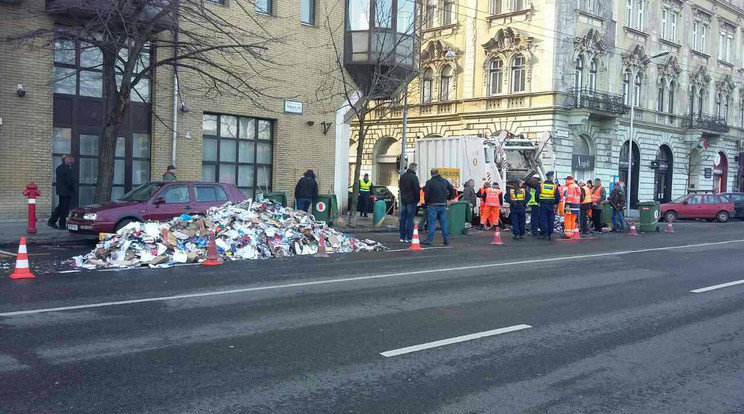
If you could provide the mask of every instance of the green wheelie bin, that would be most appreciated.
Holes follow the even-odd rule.
[[[611,203],[607,200],[603,202],[602,207],[602,219],[603,227],[607,226],[608,227],[612,227],[612,210]]]
[[[457,234],[467,234],[465,227],[466,217],[470,204],[465,201],[457,201],[451,203],[447,209],[446,217],[447,219],[448,233],[452,235]]]
[[[313,200],[312,213],[316,220],[324,222],[332,226],[334,206],[336,206],[337,211],[337,205],[334,194],[320,194]]]
[[[644,232],[658,232],[660,229],[658,223],[660,216],[660,203],[657,201],[645,201],[643,202],[639,202],[640,220],[639,231]]]
[[[281,204],[283,207],[287,207],[287,198],[285,193],[283,192],[269,192],[264,195],[264,199],[265,198],[274,202],[275,203]]]

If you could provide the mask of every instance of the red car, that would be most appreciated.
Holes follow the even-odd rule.
[[[717,220],[720,222],[726,222],[734,213],[735,209],[733,204],[727,196],[722,194],[688,194],[668,203],[661,205],[661,211],[662,215],[666,221],[673,221],[679,218],[692,219],[702,219]]]
[[[109,233],[117,231],[132,221],[138,221],[157,220],[164,221],[183,214],[203,214],[211,207],[219,206],[228,201],[239,202],[246,199],[245,195],[233,185],[217,183],[191,182],[178,181],[174,182],[151,182],[141,185],[125,195],[120,200],[76,208],[71,211],[67,224],[68,230],[72,232],[91,233]]]

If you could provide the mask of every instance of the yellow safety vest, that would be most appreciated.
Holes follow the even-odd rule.
[[[533,189],[530,189],[530,199],[527,204],[529,206],[538,206],[538,203],[536,199],[536,191],[533,187]]]
[[[362,178],[360,181],[360,191],[363,192],[370,192],[372,184],[372,182],[370,181],[365,182]]]
[[[552,183],[542,183],[540,187],[540,196],[539,194],[540,201],[553,202],[555,201],[556,185]]]
[[[520,189],[519,193],[516,193],[514,189],[510,189],[510,197],[512,200],[519,201],[524,201],[526,197],[526,192],[522,189]]]

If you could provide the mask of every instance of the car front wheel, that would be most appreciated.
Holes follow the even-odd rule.
[[[673,211],[669,211],[664,214],[665,221],[675,221],[677,218],[677,213]]]
[[[124,227],[132,222],[137,222],[140,220],[132,219],[123,219],[118,222],[115,227],[114,230],[115,234],[117,232]]]
[[[716,218],[719,222],[724,223],[728,221],[730,217],[730,215],[729,213],[725,211],[722,211],[717,214]]]

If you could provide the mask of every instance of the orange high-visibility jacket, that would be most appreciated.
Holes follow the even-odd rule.
[[[491,207],[501,207],[500,196],[501,198],[502,191],[499,189],[489,188],[486,195],[485,205]]]
[[[592,196],[591,191],[588,186],[587,188],[586,186],[582,188],[584,198],[581,204],[591,204],[592,202]]]
[[[592,196],[592,201],[595,205],[596,204],[598,203],[600,198],[601,198],[601,193],[603,188],[600,184],[600,186],[594,188]]]
[[[580,204],[580,188],[573,182],[566,185],[566,203],[573,204]]]

